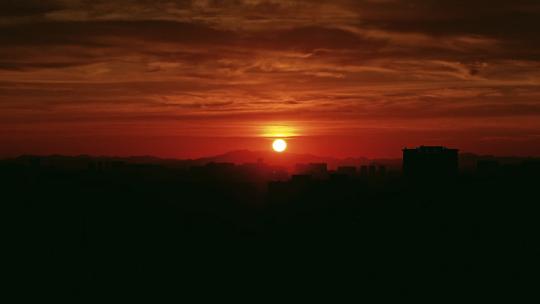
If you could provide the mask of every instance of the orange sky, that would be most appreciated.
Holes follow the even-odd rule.
[[[151,155],[171,157],[196,157],[240,149],[270,149],[268,137],[286,130],[291,138],[288,151],[335,156],[397,157],[402,147],[424,144],[443,144],[471,152],[507,155],[540,155],[540,4],[533,0],[502,1],[428,0],[388,0],[280,1],[274,0],[196,1],[99,1],[66,0],[52,1],[25,0],[0,2],[0,156],[27,154],[48,154]]]

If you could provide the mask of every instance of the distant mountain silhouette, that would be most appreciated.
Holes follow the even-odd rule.
[[[362,164],[371,163],[370,159],[363,157],[342,159],[323,156],[318,156],[310,154],[281,153],[277,153],[269,151],[261,151],[237,150],[214,156],[192,160],[193,163],[199,164],[203,164],[211,162],[227,162],[239,164],[246,163],[253,163],[261,161],[268,164],[273,165],[291,168],[300,163],[327,163],[330,168],[334,168],[338,166],[358,166]]]
[[[326,163],[330,169],[340,166],[357,166],[374,163],[380,164],[384,164],[390,167],[398,167],[402,164],[400,159],[369,159],[364,157],[348,158],[338,158],[308,154],[282,153],[278,153],[266,151],[237,150],[213,156],[191,159],[176,159],[162,158],[151,156],[131,156],[127,157],[107,156],[97,156],[81,155],[73,156],[51,155],[47,156],[29,155],[23,155],[15,158],[20,161],[28,161],[32,159],[41,159],[41,165],[55,165],[71,167],[83,167],[90,162],[121,162],[133,164],[150,164],[161,165],[169,167],[187,167],[204,165],[208,163],[223,163],[225,162],[238,164],[262,162],[269,165],[279,166],[293,169],[296,164],[307,163]]]

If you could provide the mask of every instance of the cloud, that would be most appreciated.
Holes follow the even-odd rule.
[[[0,3],[0,16],[7,17],[18,17],[31,16],[42,15],[62,8],[62,5],[57,1],[51,1],[29,0],[5,0]]]
[[[325,121],[343,121],[341,131],[364,124],[385,127],[405,124],[411,128],[426,120],[437,129],[436,121],[454,121],[464,127],[478,128],[478,122],[496,118],[507,119],[506,127],[518,129],[521,120],[540,116],[539,101],[540,93],[540,7],[536,1],[468,1],[402,0],[270,1],[257,0],[215,1],[5,1],[1,3],[0,42],[0,119],[4,126],[42,123],[44,119],[51,123],[99,122],[112,124],[119,122],[162,124],[184,122],[182,128],[189,132],[190,121],[221,124],[225,121],[240,122],[303,119],[313,125]]]

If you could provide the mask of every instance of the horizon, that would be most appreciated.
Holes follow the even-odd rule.
[[[17,155],[0,157],[0,160],[4,160],[13,159],[21,157],[52,157],[56,156],[61,157],[78,157],[101,158],[153,158],[163,160],[194,161],[198,160],[209,159],[243,152],[259,154],[267,154],[276,158],[286,158],[292,156],[306,156],[324,159],[344,160],[351,159],[382,160],[402,160],[402,154],[394,157],[368,157],[360,155],[352,156],[339,157],[309,153],[293,153],[289,152],[282,156],[272,151],[261,150],[238,149],[240,150],[232,150],[222,153],[207,155],[203,155],[199,157],[186,158],[164,157],[148,154],[119,155],[93,154],[21,154]],[[540,156],[528,155],[507,155],[485,154],[459,150],[458,156],[468,156],[502,158],[510,158],[525,159],[530,158],[535,159],[540,158]],[[419,148],[417,147],[403,147],[410,149]],[[453,147],[444,147],[448,149]]]
[[[88,153],[92,149],[77,151],[67,152],[62,152],[58,150],[52,150],[48,152],[33,151],[31,149],[23,153],[0,153],[0,159],[5,159],[14,158],[22,156],[38,156],[42,157],[51,156],[69,156],[112,157],[124,158],[135,157],[151,157],[163,159],[168,159],[183,160],[208,158],[235,152],[249,152],[273,154],[277,157],[281,154],[285,157],[290,154],[293,155],[307,155],[319,157],[340,159],[353,158],[382,159],[396,159],[402,157],[402,150],[406,148],[415,148],[423,146],[438,146],[457,149],[459,150],[459,155],[466,154],[471,154],[479,156],[488,156],[504,158],[538,158],[540,155],[523,153],[514,151],[512,152],[490,153],[491,149],[483,149],[484,152],[467,150],[454,146],[442,144],[423,144],[402,146],[398,149],[394,149],[391,154],[378,155],[376,154],[354,154],[340,153],[332,155],[331,153],[318,153],[311,151],[296,150],[294,146],[289,144],[286,151],[282,153],[277,153],[271,149],[271,140],[282,138],[280,137],[274,138],[262,138],[267,145],[265,149],[252,149],[245,147],[233,147],[228,150],[217,151],[213,153],[197,153],[184,156],[177,154],[175,150],[171,152],[159,153],[151,153],[152,150],[142,149],[140,153],[120,153],[116,154],[112,153]],[[214,144],[215,140],[209,139],[210,143]],[[287,138],[288,143],[292,138]],[[134,151],[139,149],[132,149],[129,151]],[[143,153],[148,150],[149,153]],[[258,138],[254,140],[262,140]]]

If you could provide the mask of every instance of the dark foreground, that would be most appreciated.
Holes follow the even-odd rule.
[[[16,270],[11,280],[21,289],[19,297],[43,297],[51,295],[95,302],[110,298],[147,297],[154,300],[166,296],[183,297],[188,294],[201,298],[231,295],[241,297],[255,291],[254,302],[288,292],[318,297],[328,291],[334,299],[351,291],[359,298],[368,290],[379,297],[429,295],[435,301],[462,294],[490,295],[509,294],[514,297],[536,288],[537,266],[540,257],[538,179],[539,171],[521,167],[489,174],[467,173],[451,178],[437,177],[410,179],[399,176],[382,176],[363,179],[335,176],[323,181],[304,179],[267,185],[266,181],[257,176],[238,178],[231,174],[188,173],[184,170],[162,167],[136,167],[101,170],[71,170],[4,164],[1,169],[2,197],[9,237],[17,256],[9,260]]]

